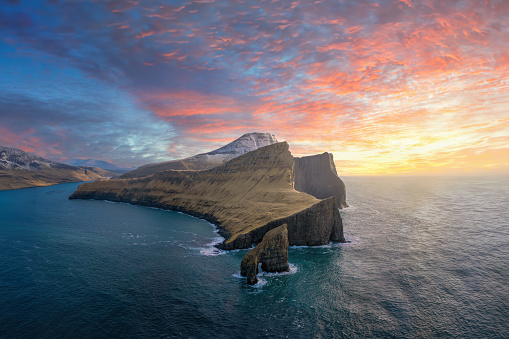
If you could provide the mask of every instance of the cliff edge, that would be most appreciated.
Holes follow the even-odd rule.
[[[347,207],[346,198],[346,190],[345,185],[339,177],[337,173],[332,154],[326,152],[317,155],[295,158],[294,172],[295,176],[295,182],[294,186],[296,190],[310,194],[319,199],[323,199],[334,196],[336,199],[336,204],[339,209]]]
[[[97,199],[115,201],[180,211],[203,218],[219,226],[221,235],[227,239],[219,246],[224,249],[248,248],[253,244],[260,242],[267,232],[287,223],[289,245],[323,245],[331,241],[344,241],[342,220],[336,207],[335,196],[322,200],[294,189],[294,160],[285,141],[260,148],[237,157],[215,168],[201,171],[184,171],[170,170],[142,178],[105,180],[83,184],[71,195],[69,199]]]

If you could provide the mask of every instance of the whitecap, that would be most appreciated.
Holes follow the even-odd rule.
[[[317,246],[301,245],[295,245],[289,246],[289,249],[297,250],[300,249],[316,249],[314,248],[321,249],[327,249],[346,246],[356,244],[360,241],[357,237],[353,236],[345,235],[345,240],[347,241],[343,243],[339,242],[330,242],[327,244]]]
[[[240,271],[236,272],[238,273],[232,274],[233,277],[241,279],[242,279],[246,278],[244,277],[240,274]]]
[[[294,274],[298,271],[297,266],[291,263],[289,263],[289,266],[290,270],[286,272],[266,272],[262,270],[260,270],[257,276],[257,277],[264,276],[268,277],[286,275],[290,274]]]
[[[258,282],[256,284],[252,285],[249,286],[255,288],[257,289],[260,289],[261,288],[267,284],[267,280],[266,279],[258,278]]]
[[[286,272],[266,272],[261,269],[261,263],[259,267],[259,272],[257,275],[258,282],[257,283],[253,285],[248,285],[251,287],[257,288],[261,288],[262,287],[268,283],[268,280],[263,278],[271,277],[280,276],[291,274],[295,274],[298,270],[297,265],[290,263],[289,262],[289,266],[290,270]],[[237,273],[231,275],[235,278],[242,279],[247,279],[241,275],[239,270]]]
[[[341,243],[331,243],[330,241],[330,243],[322,245],[317,246],[301,245],[295,245],[289,246],[289,249],[305,249],[324,248],[331,248],[336,245]]]
[[[200,253],[201,255],[210,256],[216,256],[226,254],[226,251],[218,249],[218,248],[214,246],[217,245],[223,242],[224,238],[220,236],[216,237],[211,242],[205,245],[205,247],[200,249]]]

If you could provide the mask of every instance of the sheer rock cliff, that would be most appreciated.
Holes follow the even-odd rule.
[[[326,152],[317,155],[295,158],[294,172],[295,176],[295,182],[294,186],[296,190],[310,194],[319,199],[323,199],[333,196],[336,198],[336,204],[338,208],[343,208],[348,207],[346,200],[346,189],[344,183],[339,177],[337,173],[332,154]]]

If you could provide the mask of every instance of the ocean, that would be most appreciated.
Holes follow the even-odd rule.
[[[292,271],[285,274],[261,274],[257,285],[249,287],[239,275],[240,262],[246,250],[222,252],[212,246],[220,240],[213,226],[205,221],[175,212],[111,202],[66,199],[78,187],[76,183],[0,192],[0,338],[128,338],[132,337],[153,338],[239,338],[246,337],[295,338],[509,338],[509,177],[346,177],[348,208],[341,211],[348,243],[314,247],[291,247],[288,253]]]

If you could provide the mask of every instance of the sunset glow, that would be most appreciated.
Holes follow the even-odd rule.
[[[172,1],[115,0],[94,2],[24,1],[7,1],[0,5],[0,105],[0,145],[15,147],[61,161],[74,158],[95,158],[129,166],[184,157],[214,149],[250,131],[271,132],[280,140],[289,141],[294,156],[333,152],[340,175],[441,174],[509,174],[509,2],[502,0],[415,1],[407,0],[350,1],[214,0]]]

